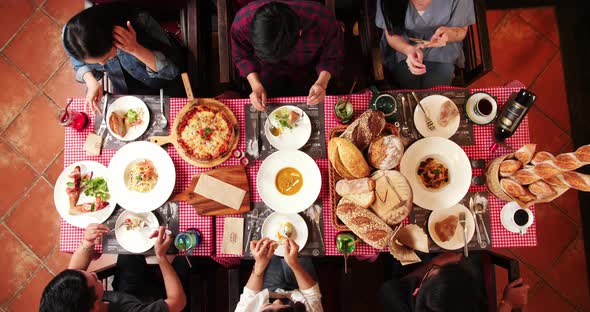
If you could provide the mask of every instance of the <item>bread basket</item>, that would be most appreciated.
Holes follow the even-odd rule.
[[[337,231],[350,231],[350,229],[337,217],[336,212],[337,205],[341,198],[336,192],[335,187],[336,183],[343,178],[335,171],[331,164],[328,165],[329,183],[330,207],[330,217],[332,225]],[[336,126],[329,131],[329,139],[339,136],[346,130],[347,126]],[[386,123],[381,135],[390,135],[388,134],[398,135],[398,129],[392,124]],[[364,155],[366,159],[366,151],[362,151]]]

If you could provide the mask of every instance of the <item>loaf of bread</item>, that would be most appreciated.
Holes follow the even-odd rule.
[[[367,209],[372,205],[375,200],[376,196],[374,191],[369,191],[371,192],[356,194],[349,194],[342,197],[348,200],[363,208]]]
[[[402,222],[410,213],[413,206],[412,202],[413,197],[411,188],[407,180],[399,171],[391,170],[378,170],[371,175],[371,179],[375,180],[375,200],[371,206],[372,210],[383,220],[389,225],[396,225]]]
[[[328,142],[328,157],[333,167],[338,174],[344,178],[349,179],[353,179],[366,177],[370,174],[370,169],[363,155],[356,146],[346,139],[335,137]]]
[[[534,170],[534,166],[529,165],[525,165],[522,169],[517,171],[514,176],[514,179],[523,185],[528,185],[532,183],[541,179],[541,177],[536,174]]]
[[[424,253],[429,253],[428,238],[426,234],[423,229],[419,226],[415,224],[410,224],[401,228],[395,235],[394,239],[403,245],[409,247],[414,250],[417,250]]]
[[[518,160],[523,164],[528,164],[531,160],[533,156],[536,149],[536,144],[526,144],[519,149],[514,153],[514,157]]]
[[[554,187],[542,180],[540,180],[533,183],[528,186],[529,191],[533,194],[540,200],[550,198],[558,194]]]
[[[375,188],[375,181],[367,177],[368,178],[362,178],[358,179],[350,180],[343,179],[338,181],[335,186],[336,193],[342,197],[347,195],[367,193],[373,191]]]
[[[384,128],[386,123],[383,112],[375,110],[367,110],[357,119],[350,124],[347,128],[339,137],[347,139],[350,141],[361,151],[367,148],[373,139],[379,136]]]
[[[339,219],[354,233],[361,239],[371,246],[379,250],[384,249],[388,244],[393,232],[389,226],[372,212],[357,205],[344,198],[340,200],[335,211]]]
[[[543,180],[553,186],[566,187],[577,189],[577,190],[589,192],[590,190],[590,175],[580,173],[571,171],[567,171],[562,173]]]
[[[535,165],[539,163],[547,160],[551,160],[555,158],[551,153],[544,151],[540,151],[542,152],[536,152],[533,157],[531,161],[532,164]]]
[[[509,178],[504,178],[500,180],[500,184],[503,191],[517,201],[525,204],[530,202],[536,199],[536,196],[529,191],[516,181]]]
[[[369,164],[375,168],[388,170],[394,168],[399,165],[404,151],[404,147],[400,137],[393,135],[388,135],[379,137],[371,142],[368,151],[368,158]]]
[[[590,162],[590,144],[586,145],[585,145],[578,148],[574,153],[577,159],[582,162],[586,162],[586,163]]]
[[[506,160],[505,160],[501,163],[499,168],[500,176],[505,177],[506,177],[510,176],[514,174],[521,168],[522,164],[519,160],[515,160],[510,159]]]
[[[110,114],[109,121],[109,126],[110,128],[113,132],[121,137],[125,137],[127,130],[127,128],[124,121],[124,117],[123,117],[118,114],[114,112]]]

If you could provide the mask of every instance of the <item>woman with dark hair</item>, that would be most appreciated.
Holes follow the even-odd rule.
[[[455,66],[463,68],[465,60],[462,47],[462,42],[467,32],[468,26],[475,23],[473,0],[442,0],[438,1],[428,0],[377,0],[376,25],[384,30],[381,42],[381,49],[384,67],[393,75],[393,79],[403,88],[416,89],[428,88],[439,85],[451,85]]]
[[[103,77],[103,73],[107,73],[112,85],[114,93],[123,94],[156,94],[161,87],[169,89],[167,93],[176,93],[181,87],[179,76],[183,63],[183,52],[180,46],[160,26],[154,19],[145,12],[138,9],[116,4],[104,4],[89,8],[79,13],[70,19],[64,27],[62,39],[64,47],[76,72],[76,80],[87,85],[86,104],[100,112],[99,105],[103,92],[103,88],[98,81]]]
[[[380,298],[385,311],[429,312],[433,311],[440,312],[480,312],[488,311],[487,304],[482,293],[483,277],[480,272],[481,264],[481,258],[476,254],[466,259],[462,259],[462,255],[457,253],[445,253],[434,258],[428,263],[422,265],[415,270],[400,279],[392,279],[384,284],[380,292]],[[507,312],[514,308],[520,308],[527,304],[529,286],[520,278],[507,285],[497,311]]]
[[[231,28],[232,52],[233,60],[241,76],[246,78],[251,88],[250,100],[257,110],[266,110],[267,91],[270,96],[290,96],[308,93],[307,105],[315,105],[324,101],[329,80],[338,73],[344,56],[344,37],[339,23],[332,12],[320,3],[313,1],[281,1],[259,0],[250,3],[237,12]]]
[[[323,311],[321,300],[321,295],[315,271],[311,259],[298,257],[299,247],[292,239],[285,240],[285,255],[283,260],[273,255],[276,247],[275,242],[266,237],[258,241],[250,241],[250,247],[255,263],[250,276],[234,312],[272,312],[279,311],[288,312]]]

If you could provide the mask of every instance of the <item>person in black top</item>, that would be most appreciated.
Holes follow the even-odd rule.
[[[180,311],[186,306],[186,297],[180,279],[165,254],[172,242],[171,235],[165,233],[165,228],[161,227],[150,236],[157,238],[154,247],[165,289],[149,286],[155,286],[156,282],[149,279],[149,269],[146,264],[144,256],[138,255],[119,255],[117,262],[117,270],[113,284],[114,291],[105,291],[96,274],[86,271],[90,263],[95,245],[101,243],[102,235],[110,230],[102,224],[92,224],[87,227],[82,242],[71,258],[68,268],[53,278],[46,287],[43,292],[40,305],[40,312],[58,311],[69,312],[108,311],[142,311],[149,312]]]

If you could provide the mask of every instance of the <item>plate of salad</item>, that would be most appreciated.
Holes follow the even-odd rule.
[[[148,128],[150,120],[150,114],[147,105],[140,99],[134,96],[124,96],[117,99],[108,107],[106,119],[109,132],[116,138],[123,141],[133,141],[140,137]]]
[[[269,114],[264,127],[266,137],[271,145],[279,150],[286,149],[299,149],[305,145],[310,138],[312,129],[310,118],[303,110],[295,106],[285,105],[277,108]]]
[[[71,225],[82,228],[86,228],[91,223],[102,223],[111,215],[115,208],[116,204],[113,200],[109,186],[108,169],[103,165],[94,161],[82,161],[72,164],[62,171],[55,184],[54,191],[54,201],[56,209],[62,218]]]

